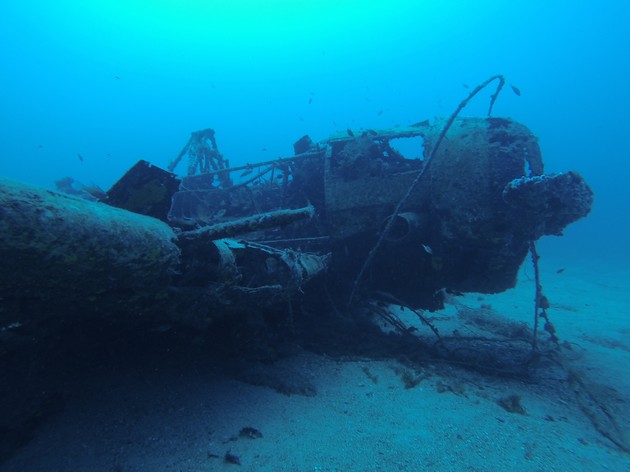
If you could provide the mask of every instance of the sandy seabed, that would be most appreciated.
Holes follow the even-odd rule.
[[[630,457],[605,436],[626,442],[630,432],[630,323],[629,270],[605,265],[542,259],[542,280],[551,304],[549,313],[561,340],[572,345],[568,361],[593,398],[580,397],[555,369],[549,369],[549,382],[519,380],[483,374],[449,365],[431,364],[410,368],[393,359],[335,358],[303,351],[275,362],[276,372],[299,372],[303,390],[282,393],[256,382],[256,373],[247,377],[231,376],[208,359],[185,363],[174,354],[173,362],[140,361],[98,369],[74,384],[62,410],[42,423],[32,438],[0,466],[2,471],[99,471],[122,472],[151,471],[422,471],[426,470],[463,471],[630,471]],[[516,289],[497,295],[467,294],[457,300],[470,308],[484,305],[513,320],[531,321],[534,286],[530,268],[524,267]],[[437,320],[452,317],[454,306],[447,306],[444,311],[432,314]],[[500,404],[511,397],[518,405],[510,412]],[[538,378],[545,378],[544,366],[540,366]],[[414,378],[413,386],[405,383],[405,376]]]

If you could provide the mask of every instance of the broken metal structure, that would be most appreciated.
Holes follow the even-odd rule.
[[[529,251],[529,244],[544,235],[558,235],[569,224],[589,213],[593,194],[578,173],[545,174],[537,139],[526,127],[507,118],[467,118],[454,120],[446,142],[431,160],[431,164],[396,215],[394,210],[423,168],[445,121],[424,122],[403,128],[347,132],[315,144],[306,135],[295,144],[296,156],[181,177],[177,191],[149,201],[157,181],[170,182],[176,177],[141,161],[110,192],[110,204],[138,211],[131,202],[146,199],[145,212],[150,215],[166,201],[171,203],[168,212],[159,212],[165,222],[179,229],[178,242],[188,263],[180,282],[192,278],[206,280],[213,263],[200,265],[197,261],[215,238],[239,235],[252,247],[317,254],[326,260],[328,289],[341,306],[348,300],[360,268],[390,221],[390,228],[361,285],[362,293],[385,292],[412,307],[433,309],[441,306],[441,289],[463,292],[496,293],[514,286],[518,270]],[[424,139],[424,158],[408,158],[395,149],[395,140],[416,137]],[[284,227],[272,220],[281,214],[288,218],[289,211],[308,216]],[[243,224],[242,229],[227,234],[217,230],[227,225]],[[269,277],[273,271],[262,262],[258,268],[259,276]],[[132,188],[127,198],[119,198],[119,186]],[[222,259],[214,248],[208,260]],[[141,184],[135,174],[143,174],[146,182]]]
[[[204,327],[225,312],[250,310],[298,299],[308,281],[318,276],[322,282],[314,289],[342,310],[379,292],[410,307],[433,310],[442,306],[444,291],[494,293],[515,286],[517,273],[533,242],[545,235],[559,235],[567,225],[589,213],[594,195],[576,171],[546,175],[537,139],[526,127],[508,118],[456,118],[457,112],[448,119],[421,122],[403,128],[350,130],[315,144],[307,135],[295,142],[295,156],[233,167],[219,152],[213,129],[196,131],[166,171],[140,160],[107,193],[107,198],[98,203],[10,182],[1,183],[0,256],[5,262],[0,273],[0,315],[3,326],[45,311],[53,300],[56,306],[73,307],[73,311],[160,313]],[[424,143],[417,156],[407,157],[396,148],[398,140],[419,139]],[[184,157],[188,163],[188,175],[180,177],[172,172]]]
[[[447,362],[504,375],[522,375],[537,357],[536,333],[539,317],[558,348],[557,338],[545,310],[550,306],[540,287],[534,242],[545,235],[560,235],[566,226],[590,213],[594,195],[577,171],[546,174],[537,138],[523,125],[506,117],[458,118],[459,112],[477,92],[497,78],[501,81],[492,97],[490,111],[505,80],[497,75],[475,89],[449,118],[423,121],[403,128],[348,130],[316,144],[306,135],[294,143],[294,156],[232,167],[219,151],[213,129],[197,130],[165,171],[145,161],[138,162],[98,202],[88,199],[0,179],[0,360],[29,367],[28,355],[20,357],[20,348],[28,338],[34,351],[53,352],[65,328],[91,317],[109,321],[116,335],[121,322],[132,325],[134,335],[175,325],[206,336],[215,343],[226,337],[229,345],[264,344],[271,330],[265,320],[280,316],[292,335],[295,320],[300,326],[302,339],[353,345],[351,351],[377,355],[380,343],[387,345],[393,329],[404,340],[422,341],[423,349],[403,352],[405,359],[423,359],[424,351]],[[469,292],[496,293],[514,287],[520,267],[530,250],[536,271],[535,322],[533,331],[512,320],[502,324],[484,312],[458,307],[458,320],[473,336],[441,335],[423,311],[439,309],[449,293]],[[33,423],[32,402],[22,403],[9,386],[14,377],[0,391],[5,407],[0,429],[29,430]],[[407,139],[416,145],[417,155],[405,156],[398,144]],[[238,319],[252,320],[248,334],[238,326],[221,323]],[[187,176],[173,173],[183,159],[187,164]],[[417,314],[413,322],[401,321],[401,312]],[[628,449],[613,433],[611,441]],[[71,179],[63,184],[77,194]]]
[[[172,299],[172,294],[185,293],[185,301],[201,309],[195,316],[206,318],[217,315],[217,306],[226,308],[291,297],[312,276],[325,272],[328,289],[341,307],[348,300],[357,274],[391,218],[390,229],[361,284],[361,293],[386,292],[410,306],[431,309],[441,306],[441,288],[462,292],[498,293],[515,285],[517,272],[529,250],[529,244],[544,235],[558,235],[569,224],[589,213],[593,194],[577,172],[546,175],[536,137],[524,126],[506,118],[455,119],[444,143],[404,205],[394,214],[396,207],[424,166],[445,121],[423,122],[404,128],[348,132],[315,145],[307,136],[295,143],[296,156],[231,168],[225,167],[180,178],[141,160],[108,193],[107,205],[7,182],[3,183],[2,230],[2,304],[13,308],[37,301],[86,295],[96,309],[111,295],[127,291],[132,299]],[[408,159],[395,149],[395,139],[423,137],[425,157]],[[62,288],[71,286],[77,291],[64,295]],[[141,289],[148,280],[161,281]]]

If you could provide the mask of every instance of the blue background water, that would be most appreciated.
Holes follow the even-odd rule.
[[[593,215],[567,229],[565,239],[545,238],[546,252],[613,260],[627,265],[630,258],[628,247],[630,198],[627,116],[630,100],[628,77],[630,70],[630,3],[621,0],[595,1],[371,1],[192,1],[80,1],[6,0],[0,4],[0,51],[3,67],[0,76],[0,175],[46,186],[66,175],[107,188],[141,157],[164,168],[185,144],[191,131],[207,127],[215,128],[220,149],[233,165],[292,154],[292,143],[306,132],[319,141],[338,129],[403,125],[440,115],[449,115],[475,85],[499,72],[522,91],[520,98],[506,90],[496,105],[494,114],[510,116],[529,126],[540,139],[548,171],[579,170],[597,193]],[[489,91],[464,111],[468,116],[487,112]]]

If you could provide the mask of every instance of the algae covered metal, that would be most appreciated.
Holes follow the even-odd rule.
[[[126,211],[72,196],[0,178],[0,257],[2,264],[0,271],[0,319],[9,322],[24,322],[32,317],[48,317],[52,311],[68,314],[90,311],[113,313],[132,309],[142,313],[144,309],[164,302],[172,272],[178,268],[180,250],[175,243],[175,235],[170,227],[157,219]]]
[[[576,171],[546,175],[537,139],[526,126],[504,117],[458,118],[454,115],[449,119],[426,120],[403,128],[348,130],[316,144],[306,135],[294,143],[295,155],[231,168],[220,152],[212,128],[194,133],[167,171],[145,161],[137,162],[98,203],[3,180],[0,184],[0,227],[2,256],[0,315],[4,324],[31,316],[28,306],[45,312],[50,303],[86,311],[166,316],[198,326],[206,326],[226,313],[254,311],[299,299],[305,288],[343,308],[380,293],[414,308],[435,309],[442,306],[444,291],[493,293],[511,288],[532,243],[544,235],[559,235],[568,224],[589,214],[594,194]],[[415,140],[416,153],[410,156],[398,150],[400,140]],[[188,176],[173,174],[178,162],[187,160]],[[322,282],[308,285],[316,277]]]
[[[204,233],[206,228],[293,208],[312,206],[312,217],[284,227],[248,232],[245,238],[279,248],[289,248],[331,255],[326,277],[332,293],[343,305],[356,287],[357,276],[375,245],[380,244],[369,266],[369,275],[358,285],[365,296],[374,291],[387,292],[410,306],[433,309],[441,306],[440,289],[491,293],[503,291],[515,285],[517,272],[529,250],[530,243],[545,235],[558,235],[570,223],[588,214],[594,198],[591,190],[576,172],[546,175],[538,141],[528,128],[510,119],[489,117],[455,119],[440,150],[431,155],[447,120],[425,121],[403,128],[348,131],[316,144],[307,135],[295,143],[296,154],[292,157],[183,177],[178,191],[174,193],[167,221],[172,225],[186,229],[183,234]],[[396,141],[416,138],[422,141],[417,157],[407,157],[397,150]],[[229,185],[215,177],[230,174]]]

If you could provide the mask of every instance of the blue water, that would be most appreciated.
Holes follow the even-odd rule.
[[[519,97],[506,86],[493,109],[494,116],[509,116],[526,125],[539,137],[547,172],[577,170],[595,192],[595,203],[590,216],[568,227],[563,238],[544,237],[538,248],[542,256],[567,262],[605,263],[627,273],[630,262],[630,157],[627,120],[630,107],[630,2],[622,0],[436,1],[340,1],[312,0],[154,1],[4,0],[0,5],[0,176],[53,188],[53,182],[66,175],[107,189],[140,158],[165,168],[187,142],[191,131],[214,127],[220,151],[235,165],[293,155],[293,143],[306,133],[317,141],[346,128],[385,128],[450,115],[475,86],[498,73],[522,92]],[[465,116],[486,115],[492,87],[479,94],[461,114]]]

